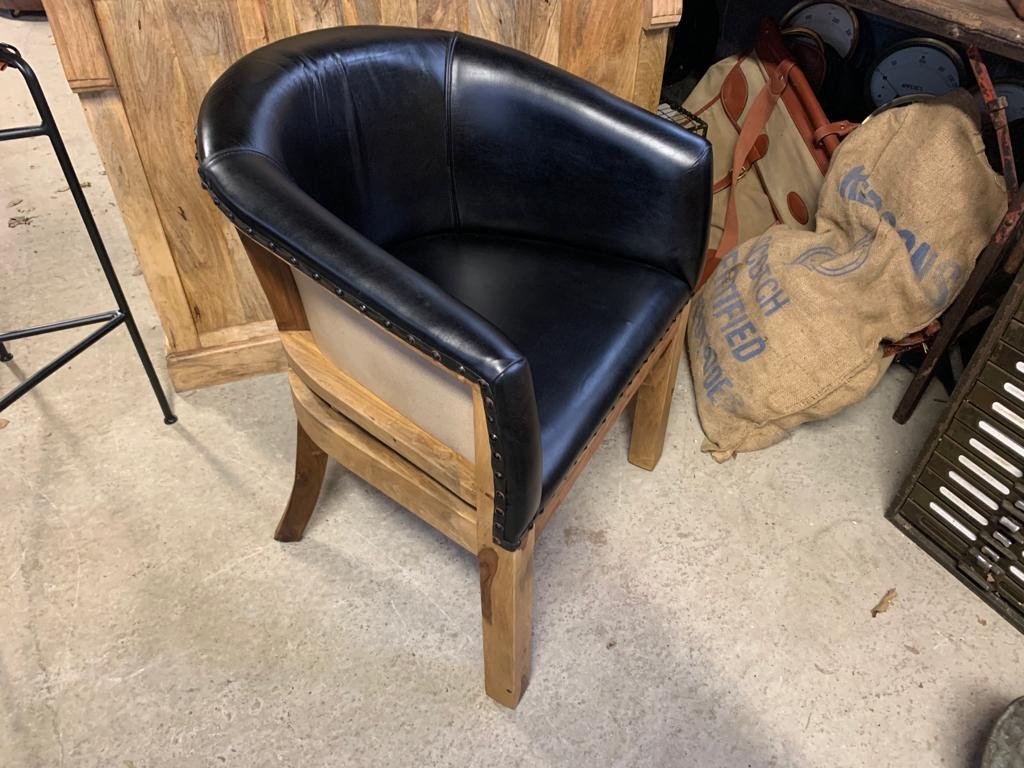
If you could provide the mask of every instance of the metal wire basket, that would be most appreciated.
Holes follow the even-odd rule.
[[[708,128],[707,123],[683,108],[681,105],[664,102],[659,105],[657,113],[664,118],[673,122],[687,130],[700,136],[706,138]]]

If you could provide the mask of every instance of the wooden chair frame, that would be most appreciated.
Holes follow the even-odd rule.
[[[426,432],[346,374],[324,356],[312,336],[298,290],[288,264],[245,235],[241,237],[275,316],[289,367],[289,380],[298,422],[295,477],[290,499],[274,535],[278,541],[299,541],[318,499],[329,456],[476,556],[479,566],[486,694],[507,707],[516,707],[528,684],[530,674],[533,559],[535,541],[614,422],[635,395],[637,401],[628,459],[636,465],[652,471],[661,455],[682,346],[685,323],[680,312],[619,397],[515,552],[496,544],[492,537],[494,508],[491,451],[480,386],[441,365],[410,345],[415,352],[467,386],[473,397],[475,458],[471,462]]]

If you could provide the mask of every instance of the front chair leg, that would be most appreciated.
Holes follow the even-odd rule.
[[[631,464],[653,471],[662,454],[684,338],[685,323],[680,319],[675,330],[673,340],[651,370],[647,378],[637,391],[635,411],[628,457]]]
[[[512,553],[494,544],[485,544],[478,554],[483,624],[485,687],[487,694],[496,701],[510,708],[516,708],[528,685],[531,666],[531,651],[534,529],[524,536],[522,546]]]
[[[292,491],[285,511],[280,520],[274,535],[275,540],[285,542],[300,541],[317,502],[325,474],[328,456],[309,436],[299,422],[297,429],[295,476]]]

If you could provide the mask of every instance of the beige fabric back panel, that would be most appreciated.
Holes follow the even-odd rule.
[[[305,275],[293,269],[293,274],[309,321],[311,333],[325,356],[340,369],[420,427],[471,461],[474,457],[473,406],[469,387],[446,373],[360,314]]]

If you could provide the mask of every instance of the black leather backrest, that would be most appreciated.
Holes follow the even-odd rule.
[[[694,284],[705,251],[704,226],[710,206],[706,144],[665,119],[639,109],[592,84],[534,58],[478,38],[459,35],[454,46],[451,83],[452,172],[460,227],[473,230],[496,230],[589,248],[651,264]]]
[[[199,143],[207,156],[229,147],[250,147],[277,161],[303,191],[374,243],[383,244],[452,228],[454,220],[448,164],[445,85],[452,37],[450,33],[395,28],[351,27],[313,32],[280,41],[250,53],[216,82],[204,102],[204,113],[217,118],[201,121]]]
[[[577,77],[517,51],[470,36],[441,31],[377,27],[349,27],[313,32],[279,41],[247,55],[216,82],[204,101],[204,113],[218,118],[201,122],[199,143],[207,156],[232,147],[248,147],[269,156],[310,196],[374,243],[385,246],[404,239],[454,229],[500,231],[561,242],[645,261],[695,284],[704,253],[710,207],[708,145],[666,120],[643,111]]]

